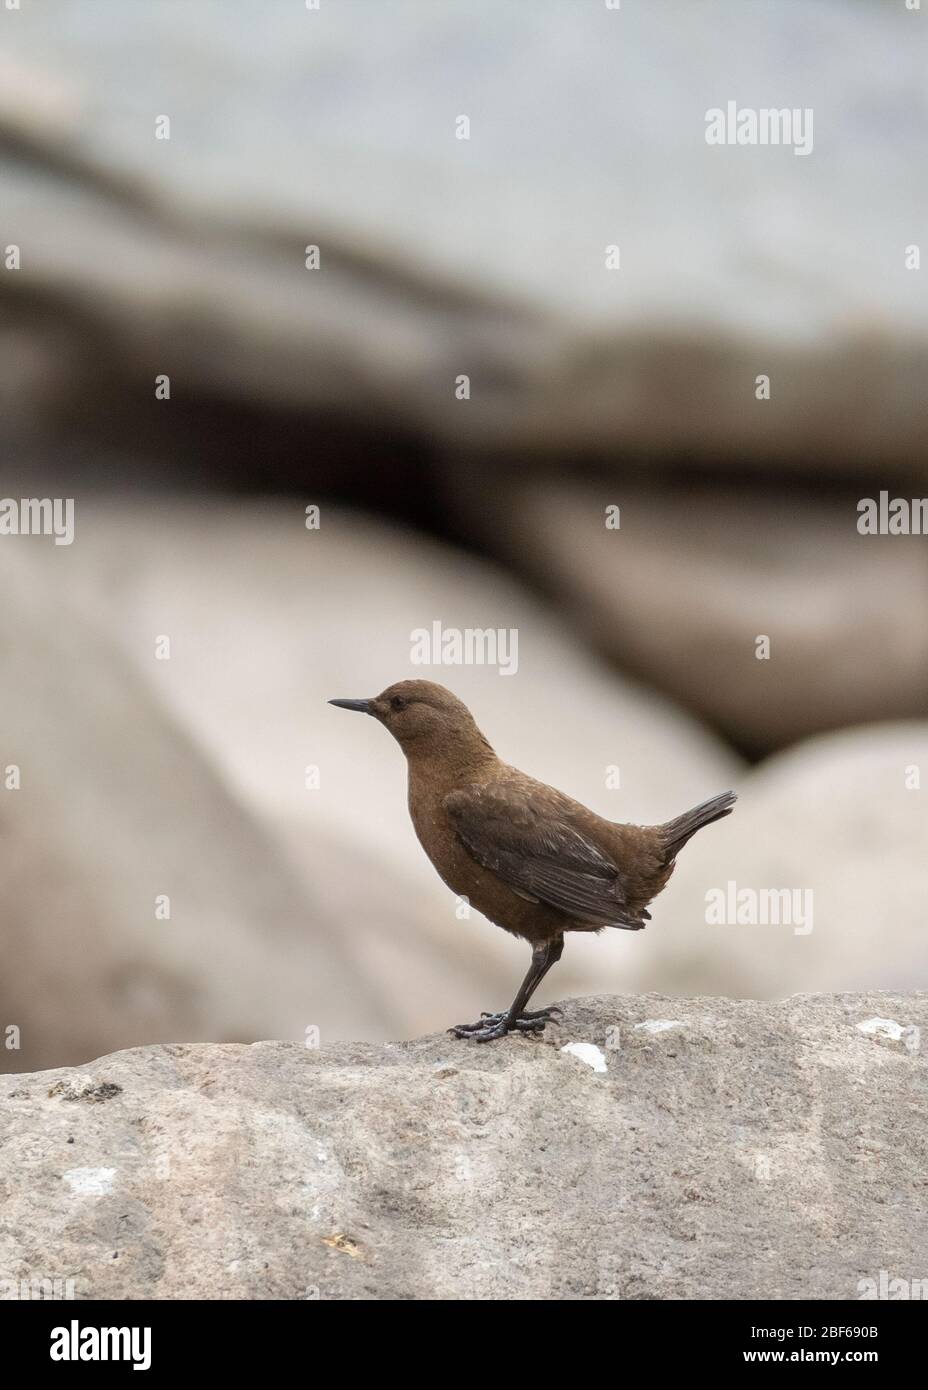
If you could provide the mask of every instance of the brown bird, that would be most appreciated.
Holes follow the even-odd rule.
[[[677,853],[698,829],[730,814],[736,794],[725,792],[662,825],[642,827],[609,822],[562,793],[500,761],[464,704],[448,690],[426,680],[399,681],[371,699],[333,699],[330,704],[372,715],[396,738],[408,760],[408,807],[418,839],[444,883],[498,926],[531,943],[532,963],[509,1010],[448,1030],[458,1036],[487,1042],[511,1031],[540,1032],[556,1009],[525,1010],[530,998],[549,969],[560,959],[566,931],[599,932],[606,926],[639,931],[650,917],[647,904],[664,888],[673,870]]]

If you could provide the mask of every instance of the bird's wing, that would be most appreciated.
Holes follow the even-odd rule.
[[[637,928],[644,924],[630,913],[616,865],[590,839],[562,818],[544,795],[546,788],[533,793],[532,789],[499,781],[485,785],[475,785],[450,792],[441,802],[461,842],[479,865],[495,874],[521,896],[544,903],[572,917],[595,926],[611,925]]]

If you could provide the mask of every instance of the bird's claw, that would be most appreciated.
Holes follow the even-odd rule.
[[[510,1022],[508,1011],[497,1013],[482,1012],[480,1020],[474,1023],[454,1026],[448,1029],[449,1033],[459,1038],[482,1042],[493,1040],[506,1035],[510,1031],[530,1033],[542,1033],[547,1022],[557,1022],[555,1015],[560,1015],[562,1011],[554,1005],[548,1008],[525,1012]]]
[[[504,1017],[490,1016],[483,1025],[466,1025],[449,1030],[457,1037],[478,1042],[487,1042],[504,1036],[510,1031]]]
[[[542,1009],[530,1011],[526,1010],[519,1017],[520,1022],[536,1020],[554,1021],[554,1015],[561,1015],[563,1011],[557,1006],[550,1006]],[[491,1013],[484,1010],[481,1014],[481,1020],[500,1020],[507,1017],[507,1013]],[[480,1023],[471,1025],[460,1025],[459,1027],[471,1029],[486,1026]]]

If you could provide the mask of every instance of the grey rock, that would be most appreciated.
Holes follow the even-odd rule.
[[[481,503],[490,479],[484,475],[482,485],[459,480],[454,496],[487,544],[552,589],[593,646],[725,732],[740,747],[762,754],[810,734],[854,724],[921,716],[928,707],[928,555],[922,535],[861,536],[857,530],[859,492],[798,501],[780,490],[667,488],[659,491],[613,480],[495,480],[492,516]],[[758,660],[754,648],[759,635],[769,637],[770,659]],[[608,507],[620,508],[620,529],[606,529]]]
[[[111,353],[148,371],[154,347],[184,376],[188,391],[215,389],[292,403],[329,403],[381,422],[386,414],[449,442],[554,448],[683,450],[739,465],[775,455],[792,468],[830,470],[920,459],[925,426],[926,301],[903,257],[926,221],[926,194],[918,175],[928,125],[923,78],[925,32],[917,13],[886,5],[859,9],[850,27],[844,3],[751,7],[719,0],[710,16],[683,0],[613,10],[540,0],[528,9],[481,0],[411,0],[319,7],[163,3],[128,8],[116,0],[25,7],[6,24],[0,129],[6,222],[27,246],[19,291],[53,295],[82,319],[72,353],[77,362],[89,330],[108,335]],[[705,112],[735,98],[740,106],[812,109],[815,148],[802,158],[789,147],[712,147],[705,143]],[[453,398],[453,379],[471,373],[475,390],[465,407]],[[322,272],[303,270],[303,246],[322,246]],[[772,401],[754,400],[756,374],[772,377]],[[172,117],[171,141],[154,140],[157,115]],[[622,270],[605,269],[605,248],[620,245]],[[454,138],[459,114],[473,122],[469,141]]]
[[[919,1040],[928,1033],[928,995],[802,995],[770,1004],[704,998],[600,997],[569,1001],[562,1022],[542,1040],[519,1037],[483,1047],[439,1036],[391,1046],[341,1043],[317,1050],[278,1041],[245,1046],[169,1045],[117,1053],[81,1069],[0,1078],[1,1292],[35,1279],[72,1279],[77,1298],[424,1299],[858,1299],[882,1278],[924,1279],[928,1245],[926,1056]],[[858,1026],[877,1016],[907,1027],[910,1047],[895,1049]],[[563,1047],[585,1042],[605,1059],[600,1072]],[[660,1018],[678,1025],[657,1032],[639,1026]]]
[[[0,881],[3,895],[4,967],[0,975],[0,1068],[8,1070],[83,1060],[105,1050],[169,1037],[249,1040],[269,1030],[300,1038],[311,1025],[329,1035],[338,1024],[375,1036],[405,1020],[380,1003],[379,983],[365,974],[320,896],[291,869],[279,845],[217,773],[215,768],[99,629],[67,600],[67,552],[25,537],[26,552],[7,540],[0,552],[0,699],[4,711],[0,824]],[[153,666],[154,633],[142,638]],[[50,557],[48,569],[36,560],[41,553]]]
[[[627,983],[632,988],[774,997],[800,990],[908,989],[928,987],[928,941],[924,909],[928,898],[928,816],[925,805],[928,758],[928,722],[910,721],[848,730],[808,740],[762,764],[740,783],[737,811],[722,825],[695,837],[681,856],[671,882],[658,900],[641,951],[629,951]],[[707,893],[728,895],[729,882],[738,890],[790,892],[790,920],[726,922],[707,920]]]

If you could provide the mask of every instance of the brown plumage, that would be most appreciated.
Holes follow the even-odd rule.
[[[430,681],[401,681],[370,700],[331,700],[334,705],[368,713],[384,725],[398,741],[409,763],[408,806],[417,837],[443,881],[497,925],[532,944],[532,964],[510,1009],[452,1029],[456,1035],[486,1041],[512,1031],[542,1031],[553,1010],[525,1011],[529,998],[562,951],[565,931],[598,932],[607,926],[639,931],[650,918],[646,905],[664,888],[673,870],[676,854],[698,829],[729,814],[737,797],[728,791],[662,825],[643,827],[609,822],[567,796],[500,761],[464,705],[453,693]]]

